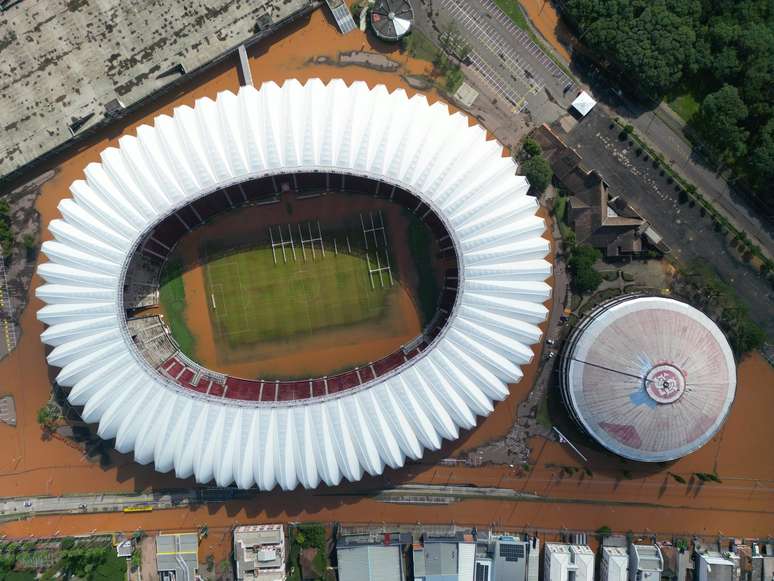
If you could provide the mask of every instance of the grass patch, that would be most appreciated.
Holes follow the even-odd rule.
[[[694,95],[690,93],[678,95],[668,98],[667,103],[671,109],[687,123],[698,113],[700,104]]]
[[[495,0],[495,2],[500,9],[513,21],[515,25],[524,30],[529,32],[530,28],[526,17],[522,11],[517,0]]]
[[[218,334],[233,347],[313,333],[321,329],[353,324],[381,316],[385,310],[387,298],[398,287],[389,287],[389,280],[384,281],[386,286],[382,288],[377,275],[373,275],[375,288],[371,288],[366,257],[340,252],[337,257],[330,248],[323,259],[318,246],[316,251],[317,257],[313,261],[310,249],[306,248],[307,262],[302,261],[300,248],[295,249],[299,260],[283,262],[281,249],[274,250],[278,257],[275,265],[271,248],[253,247],[232,252],[207,261],[205,276],[208,295],[214,296],[215,309],[210,301],[211,316]],[[372,251],[370,261],[376,257]]]
[[[428,228],[416,217],[412,213],[409,228],[409,249],[414,262],[419,282],[417,292],[422,323],[423,327],[427,325],[435,315],[440,291],[437,278],[434,271],[431,251],[432,235]]]
[[[536,415],[536,421],[542,426],[549,429],[553,426],[550,416],[549,410],[548,397],[547,392],[543,397],[539,405]]]
[[[439,51],[433,44],[429,38],[417,29],[413,29],[411,33],[406,38],[405,43],[405,47],[411,57],[432,63]]]
[[[182,264],[181,260],[169,259],[165,265],[160,277],[159,294],[159,301],[173,336],[182,351],[191,358],[195,351],[195,339],[188,327],[185,317],[186,306]]]

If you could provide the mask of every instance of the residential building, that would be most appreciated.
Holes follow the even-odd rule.
[[[422,543],[413,545],[413,569],[415,581],[474,581],[474,574],[476,566],[476,545],[472,535],[464,533],[459,533],[455,536],[443,537],[425,536]]]
[[[659,581],[664,567],[664,561],[660,550],[657,545],[645,545],[629,544],[629,555],[630,559],[629,568],[629,581]]]
[[[574,545],[555,543],[545,543],[543,581],[594,581],[594,554],[587,545]]]
[[[337,546],[338,576],[339,581],[406,581],[406,565],[404,561],[402,549],[404,545],[411,544],[411,534],[378,533],[338,537]]]
[[[236,527],[233,534],[236,575],[236,580],[279,581],[284,581],[286,577],[286,556],[284,531],[282,525],[275,524],[267,525],[253,525]]]
[[[739,581],[739,556],[730,552],[721,552],[713,550],[708,550],[700,553],[696,553],[696,566],[695,581]]]
[[[158,575],[161,581],[195,581],[198,568],[198,535],[195,531],[186,533],[160,534],[156,537],[156,558]]]
[[[556,179],[569,196],[567,206],[566,221],[574,229],[577,244],[588,244],[603,251],[606,256],[615,257],[641,254],[650,247],[667,254],[670,250],[650,224],[621,196],[613,194],[603,176],[595,170],[585,170],[581,164],[582,158],[559,138],[546,124],[534,131],[532,137],[540,144],[544,155],[551,165]]]
[[[600,574],[600,581],[628,581],[629,555],[627,551],[624,547],[614,546],[604,546],[601,551]]]

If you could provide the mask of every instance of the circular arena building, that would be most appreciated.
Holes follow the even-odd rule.
[[[673,460],[694,452],[708,442],[722,426],[735,396],[736,376],[734,357],[725,337],[715,323],[695,308],[674,299],[646,296],[627,296],[603,303],[587,315],[569,337],[561,359],[561,388],[566,407],[580,428],[605,448],[622,457],[643,462],[661,462]]]
[[[42,244],[49,261],[37,269],[45,282],[35,293],[46,305],[38,311],[50,365],[60,368],[56,379],[87,422],[99,423],[98,434],[143,464],[154,463],[156,470],[223,486],[294,489],[350,481],[398,467],[472,427],[509,393],[507,385],[522,378],[520,367],[531,362],[550,294],[549,244],[527,183],[498,143],[465,116],[399,90],[316,80],[242,88],[175,109],[172,116],[162,115],[101,153],[101,163],[89,164],[49,226],[53,239]],[[407,304],[422,303],[425,313],[409,327],[360,361],[370,335],[396,326],[389,308],[414,279],[420,280]],[[263,366],[264,359],[277,358],[278,348],[298,355],[292,369]],[[212,229],[230,237],[227,248],[211,248]],[[433,263],[438,275],[407,269],[413,255],[415,263]],[[318,361],[309,362],[305,342],[317,342]],[[174,310],[182,296],[195,306],[182,314]],[[356,327],[362,334],[340,349],[345,334]],[[259,242],[246,250],[235,248],[251,235]],[[207,359],[206,343],[214,345],[215,353]],[[186,319],[191,337],[179,331]],[[338,350],[356,354],[342,359]]]

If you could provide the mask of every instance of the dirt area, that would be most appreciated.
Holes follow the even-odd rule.
[[[374,361],[389,354],[420,334],[422,329],[416,298],[417,276],[406,238],[408,222],[399,205],[370,197],[342,194],[330,194],[322,197],[292,201],[292,216],[287,214],[285,199],[282,203],[249,207],[227,214],[185,236],[175,249],[173,256],[181,256],[184,264],[183,278],[186,296],[186,322],[196,341],[195,359],[206,367],[230,375],[248,378],[262,377],[275,378],[328,375],[335,371]],[[386,313],[377,319],[340,327],[329,328],[305,335],[260,342],[246,346],[231,348],[226,341],[217,339],[205,281],[205,267],[200,257],[200,250],[205,240],[242,241],[254,239],[258,230],[263,238],[267,225],[319,219],[326,226],[338,223],[344,211],[347,216],[378,210],[383,214],[399,287],[389,294]]]
[[[451,467],[438,464],[441,459],[462,453],[503,435],[510,429],[519,404],[531,390],[541,349],[537,349],[536,362],[525,368],[522,382],[511,387],[511,398],[497,405],[493,414],[480,422],[479,427],[416,464],[352,485],[309,491],[258,493],[251,500],[149,513],[56,516],[2,524],[0,532],[8,535],[75,534],[83,531],[194,530],[206,522],[211,532],[200,548],[200,555],[214,554],[216,562],[227,557],[231,545],[230,526],[255,522],[321,521],[433,523],[453,521],[516,528],[593,530],[604,525],[616,530],[751,535],[768,535],[774,527],[774,459],[765,447],[771,438],[770,410],[774,408],[774,370],[757,354],[744,360],[739,369],[739,385],[735,404],[722,431],[702,450],[668,466],[636,466],[582,445],[582,451],[591,458],[593,476],[560,477],[559,465],[579,466],[578,460],[564,445],[538,438],[531,440],[533,470],[522,476],[505,466]],[[0,363],[3,389],[15,396],[18,427],[0,426],[5,453],[0,458],[0,495],[9,496],[190,487],[194,484],[134,463],[131,457],[111,452],[108,464],[89,462],[80,446],[58,439],[43,440],[36,418],[37,409],[48,400],[57,370],[45,366],[46,350],[38,338],[43,328],[34,315],[43,304],[32,295],[20,321],[24,332],[16,352]],[[360,79],[415,93],[399,76],[351,66],[307,65],[311,50],[323,50],[333,60],[339,51],[359,50],[367,41],[359,31],[341,38],[321,10],[305,25],[299,25],[250,54],[255,82],[310,77]],[[61,163],[55,176],[44,185],[36,206],[43,224],[58,216],[56,204],[67,195],[70,182],[83,176],[83,168],[124,133],[181,103],[192,104],[197,97],[214,95],[220,90],[238,88],[237,68],[224,65],[177,97],[122,123]],[[402,482],[474,484],[540,492],[552,498],[543,502],[465,501],[444,512],[433,506],[386,504],[355,492]],[[694,471],[718,472],[723,484],[678,484],[667,475],[668,470],[690,478]],[[409,74],[423,74],[429,66],[397,53],[392,55]],[[626,502],[626,506],[604,504],[612,500]],[[31,290],[42,282],[34,277]]]

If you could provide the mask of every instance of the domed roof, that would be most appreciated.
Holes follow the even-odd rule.
[[[153,462],[157,470],[224,486],[292,489],[299,484],[309,488],[381,473],[386,466],[398,467],[469,428],[509,394],[507,385],[522,378],[520,366],[533,360],[530,345],[539,341],[550,289],[544,281],[551,272],[543,220],[535,216],[537,202],[526,195],[528,184],[496,141],[487,140],[485,130],[440,103],[430,105],[424,97],[338,80],[325,84],[315,79],[303,85],[296,80],[220,93],[215,101],[205,97],[138,128],[136,136],[125,135],[84,170],[87,178],[71,184],[72,198],[60,202],[62,217],[48,224],[54,239],[42,245],[50,261],[37,270],[46,283],[35,292],[46,304],[37,315],[48,326],[41,339],[53,348],[47,362],[61,368],[56,381],[70,389],[69,401],[83,407],[83,419],[99,423],[99,434],[143,464]],[[122,293],[127,269],[141,241],[167,216],[217,189],[279,173],[327,170],[378,179],[411,191],[443,219],[458,255],[459,291],[445,327],[420,354],[382,378],[344,392],[296,401],[248,401],[185,389],[154,368],[139,352],[128,331]]]
[[[734,398],[736,381],[735,364],[732,352],[722,332],[707,316],[685,303],[661,297],[638,297],[612,301],[591,312],[570,338],[562,363],[563,389],[573,414],[585,430],[604,446],[619,455],[635,460],[653,462],[676,459],[700,448],[717,432],[727,415]]]

